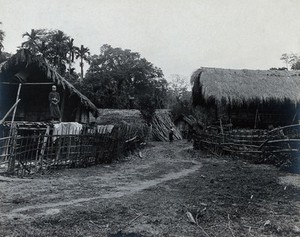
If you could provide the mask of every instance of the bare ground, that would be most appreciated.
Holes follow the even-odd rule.
[[[23,179],[0,177],[0,236],[133,236],[284,236],[300,236],[300,177],[296,175],[280,172],[274,167],[263,165],[254,165],[240,159],[229,157],[216,157],[192,150],[191,144],[184,142],[176,142],[172,144],[166,143],[153,143],[147,148],[142,151],[142,158],[134,155],[127,158],[121,162],[80,169],[58,170],[42,176],[37,176],[30,179]],[[194,218],[195,222],[188,218],[187,212]]]

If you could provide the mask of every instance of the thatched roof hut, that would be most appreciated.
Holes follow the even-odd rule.
[[[71,84],[62,77],[43,57],[32,55],[28,50],[22,49],[1,65],[0,72],[0,83],[1,97],[0,112],[2,117],[14,103],[16,99],[17,89],[20,82],[22,85],[20,96],[21,102],[19,103],[16,116],[16,120],[35,121],[45,121],[49,120],[49,110],[48,95],[51,90],[51,85],[56,85],[61,98],[62,121],[72,121],[88,123],[91,115],[97,116],[97,108],[87,97],[82,94]]]
[[[141,114],[139,110],[133,109],[98,109],[98,115],[99,115],[96,122],[101,125],[113,124],[115,125],[120,124],[124,122],[129,123],[127,124],[145,125],[146,123]]]
[[[108,124],[119,125],[127,125],[137,131],[143,131],[144,134],[145,131],[150,129],[139,110],[131,109],[126,110],[126,109],[121,110],[117,109],[99,109],[98,112],[99,115],[97,119],[96,123],[102,125]],[[168,133],[171,125],[176,128],[172,120],[171,115],[169,111],[165,109],[158,109],[155,113],[152,123],[152,136],[154,140],[164,141],[168,141]],[[181,139],[181,136],[179,130],[175,129],[175,138]]]
[[[298,120],[298,107],[300,100],[300,71],[259,70],[238,70],[232,69],[210,68],[203,67],[195,71],[190,79],[193,84],[193,104],[207,109],[215,108],[215,120],[224,117],[233,120],[234,125],[250,127],[259,125],[266,126],[271,124],[275,126],[289,124]]]

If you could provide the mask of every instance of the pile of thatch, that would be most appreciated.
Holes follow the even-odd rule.
[[[194,104],[201,104],[202,102],[206,102],[213,98],[216,101],[224,101],[227,103],[247,103],[255,100],[264,101],[276,100],[280,101],[289,100],[296,103],[300,101],[300,71],[290,71],[268,70],[245,70],[247,69],[240,70],[213,68],[207,68],[203,67],[194,72],[191,78],[191,82],[194,84],[193,89],[193,98]]]
[[[143,119],[141,114],[139,110],[131,109],[98,109],[98,113],[99,117],[97,119],[97,124],[104,124],[102,125],[110,124],[114,124],[114,125],[122,123],[122,121],[131,124],[136,124],[143,125],[147,123],[143,120]]]
[[[174,130],[174,139],[181,140],[182,138],[181,134],[180,133],[176,127],[172,119],[171,120],[171,115],[169,111],[170,110],[164,110],[160,109],[162,110],[156,110],[155,114],[152,121],[152,131],[153,137],[155,140],[162,141],[168,141],[169,139],[169,132],[171,128],[171,126]]]
[[[154,140],[163,141],[168,141],[169,137],[168,136],[170,127],[173,127],[175,131],[174,136],[175,139],[182,139],[180,132],[176,128],[171,118],[171,113],[167,110],[157,110],[153,118],[152,127],[152,134],[153,135],[149,134],[151,127],[147,125],[146,121],[143,119],[142,115],[139,110],[129,110],[107,109],[99,109],[98,112],[99,116],[97,119],[96,123],[101,125],[108,124],[117,125],[123,127],[127,125],[131,128],[129,129],[128,127],[128,131],[132,137],[135,133],[140,135],[147,136],[152,136]]]
[[[96,121],[97,125],[108,125],[108,124],[116,126],[122,134],[120,136],[124,137],[126,139],[130,139],[133,137],[137,136],[141,138],[142,139],[146,139],[149,135],[150,128],[142,117],[142,116],[139,110],[130,109],[128,110],[122,109],[124,110],[114,109],[98,109],[98,115],[99,115]]]

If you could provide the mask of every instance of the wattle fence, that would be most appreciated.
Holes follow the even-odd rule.
[[[198,133],[194,134],[194,148],[206,150],[217,155],[227,154],[262,160],[272,163],[272,159],[275,162],[280,162],[280,158],[284,162],[286,158],[296,158],[300,157],[300,124],[276,128],[272,130],[246,129],[229,129],[226,131],[221,131],[221,129],[217,127],[211,127]]]
[[[11,129],[10,136],[0,138],[0,173],[23,176],[39,173],[44,173],[48,170],[63,168],[84,167],[94,165],[101,163],[109,163],[133,151],[143,144],[143,139],[139,136],[137,131],[128,126],[115,127],[109,131],[93,129],[88,129],[83,132],[71,134],[59,135],[54,135],[52,127],[48,126],[46,129],[33,129],[34,132],[20,135],[17,128]]]

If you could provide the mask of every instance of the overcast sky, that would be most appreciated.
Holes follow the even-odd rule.
[[[194,70],[202,66],[229,68],[266,69],[285,66],[279,59],[282,53],[300,53],[300,0],[143,0],[0,0],[0,20],[3,24],[0,27],[7,33],[4,41],[5,51],[14,53],[23,40],[21,35],[27,31],[40,28],[59,29],[75,39],[75,45],[84,45],[90,48],[92,54],[99,54],[100,45],[107,44],[138,52],[156,66],[161,68],[167,78],[172,74],[178,74],[189,77]]]

